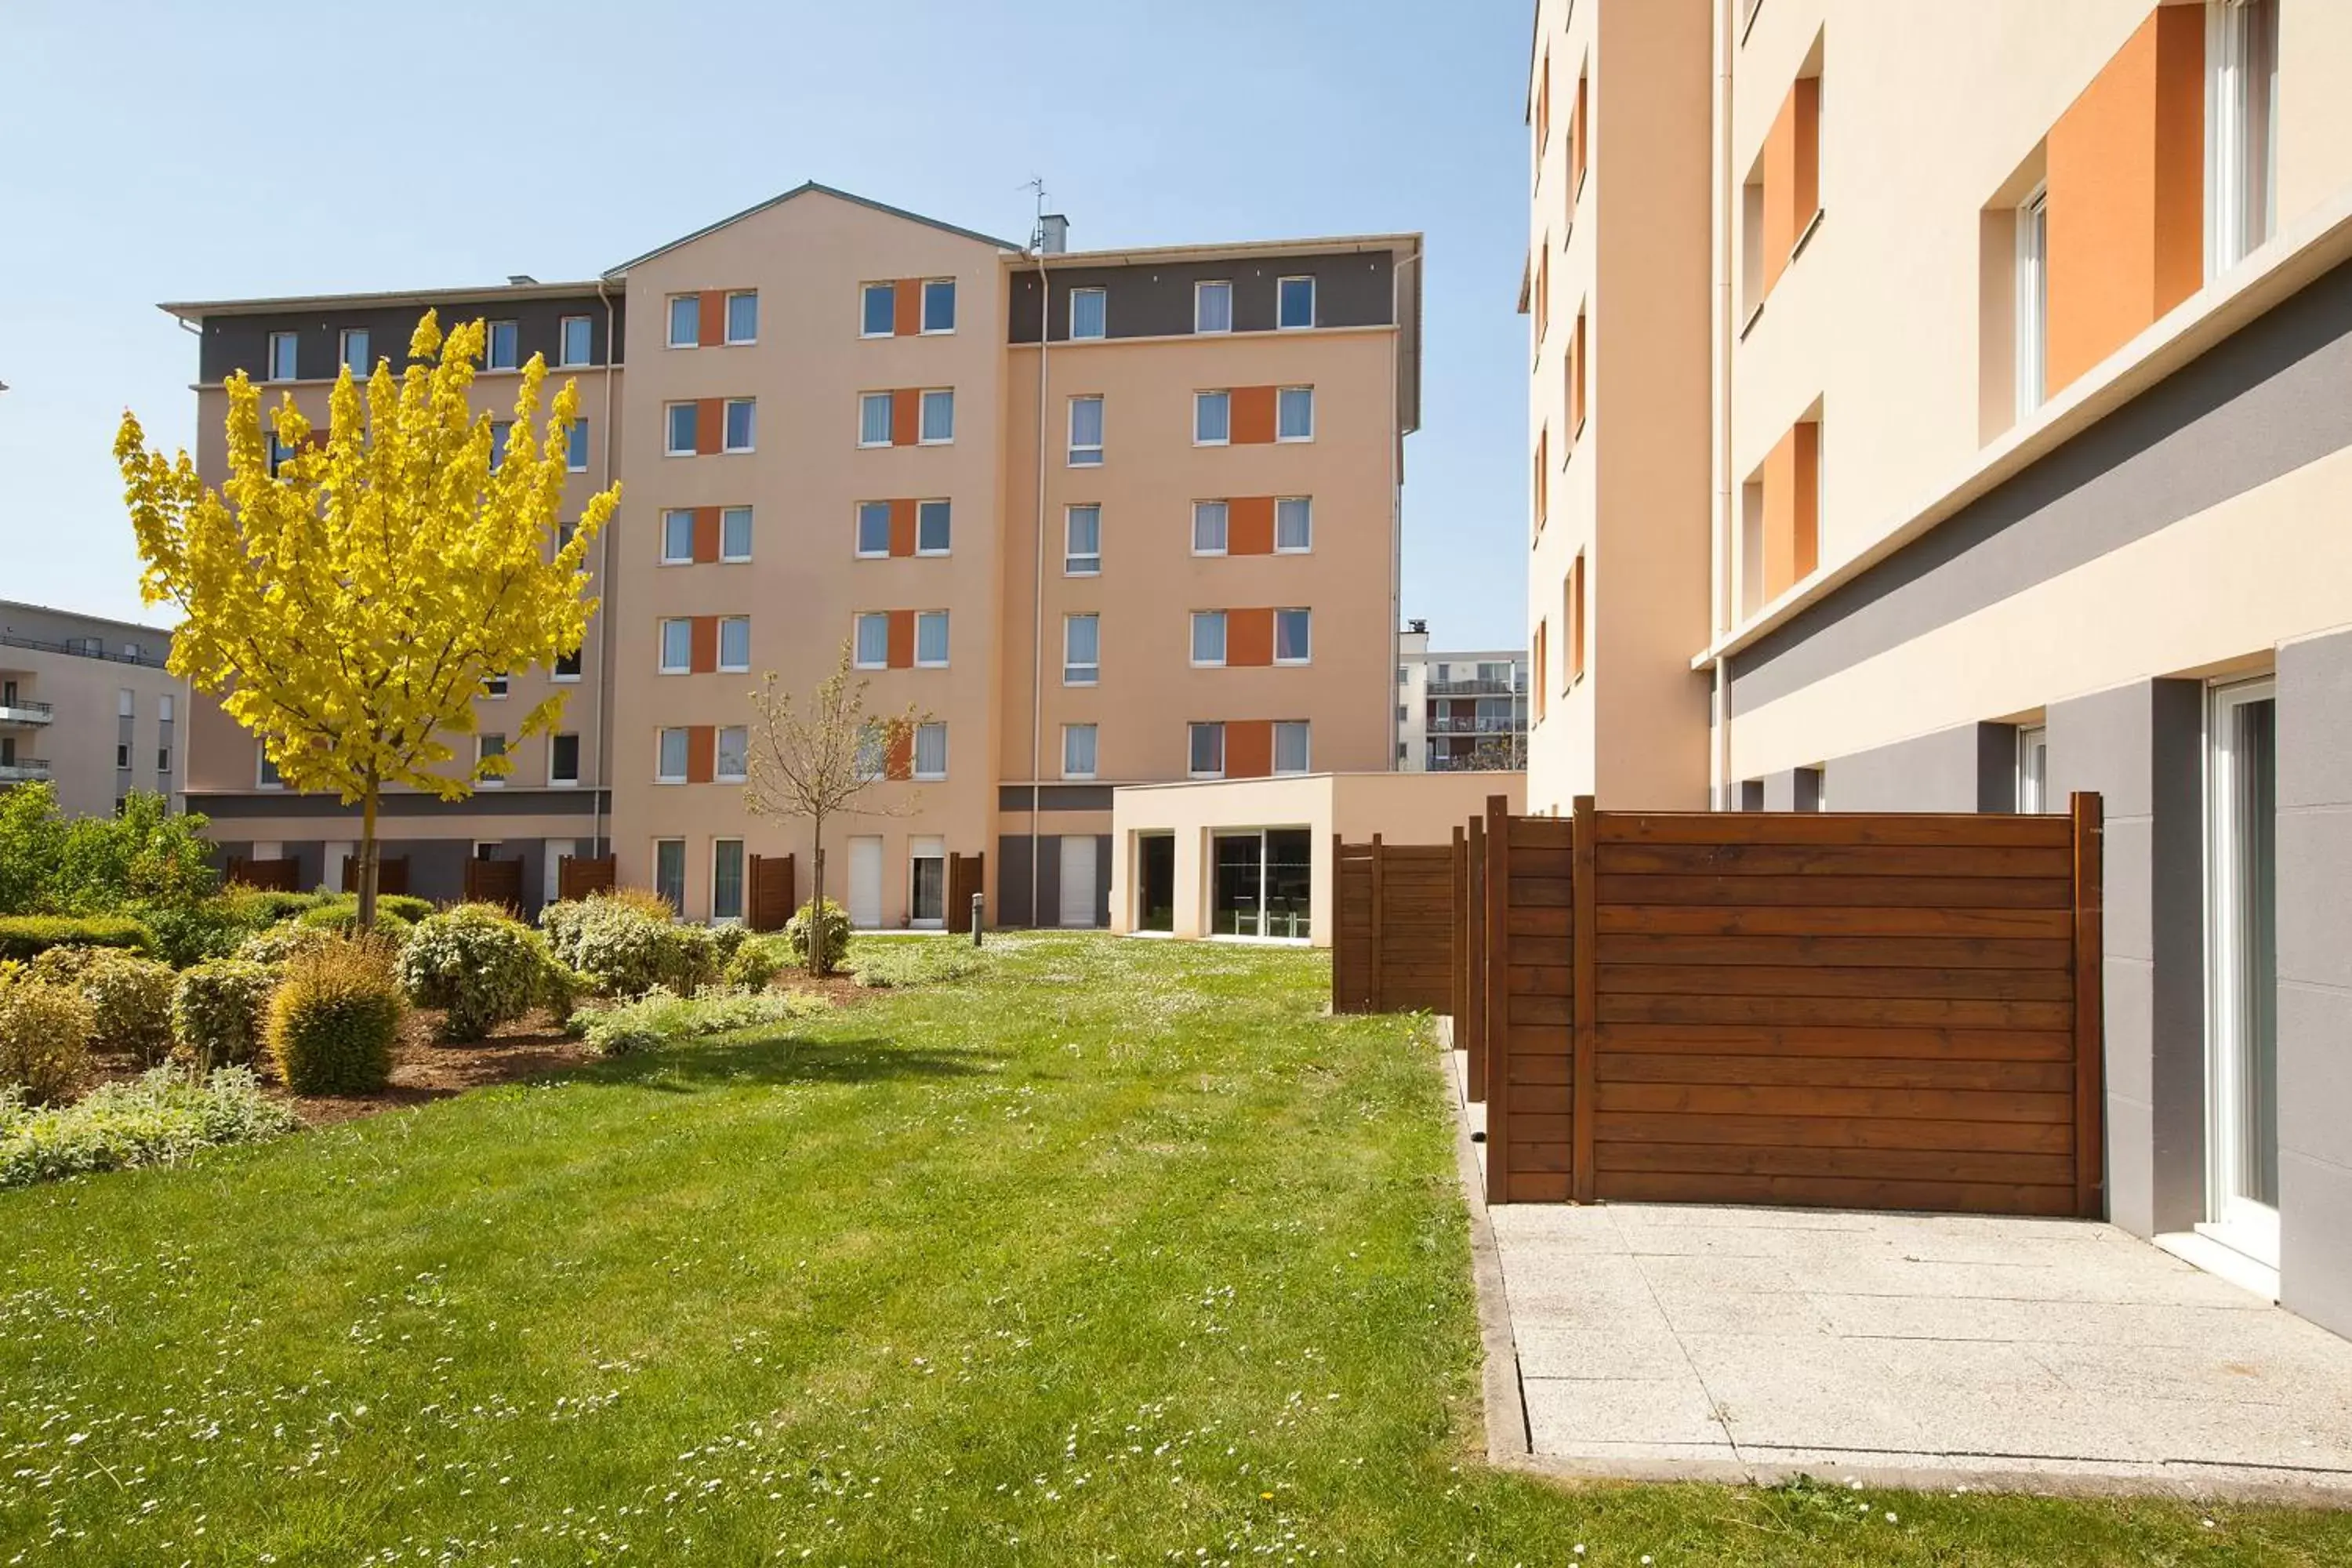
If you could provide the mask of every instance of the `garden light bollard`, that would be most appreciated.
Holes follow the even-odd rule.
[[[977,948],[983,945],[983,894],[974,891],[971,900],[971,924],[973,944]]]

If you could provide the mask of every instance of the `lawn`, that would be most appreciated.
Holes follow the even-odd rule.
[[[2339,1563],[2352,1560],[2352,1518],[2289,1511],[1790,1489],[1561,1488],[1488,1470],[1478,1457],[1477,1339],[1448,1118],[1430,1051],[1412,1019],[1322,1017],[1327,962],[1300,952],[1047,936],[1002,943],[974,976],[894,992],[772,1035],[724,1037],[203,1157],[199,1163],[0,1194],[0,1568],[20,1563]]]

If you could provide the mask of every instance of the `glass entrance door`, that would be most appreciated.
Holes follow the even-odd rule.
[[[2273,683],[2264,680],[2215,689],[2208,726],[2208,1146],[2209,1234],[2273,1268],[2278,1262],[2278,1168],[2275,902],[2275,703]]]
[[[1269,829],[1216,834],[1213,842],[1211,935],[1303,941],[1309,937],[1312,892],[1311,835],[1307,829]]]
[[[909,842],[910,884],[909,925],[919,929],[937,929],[944,926],[946,890],[946,868],[944,840],[937,837],[919,837]]]
[[[1214,836],[1210,935],[1257,937],[1262,934],[1264,842],[1262,833],[1253,831],[1244,833],[1221,833]]]
[[[1141,931],[1173,933],[1173,909],[1175,890],[1175,840],[1172,835],[1146,835],[1137,839],[1139,892],[1135,928]]]

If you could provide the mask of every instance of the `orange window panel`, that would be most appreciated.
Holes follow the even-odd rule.
[[[1819,426],[1810,420],[1793,426],[1767,457],[1763,473],[1763,595],[1769,601],[1811,574],[1818,563]]]
[[[698,343],[702,347],[723,346],[725,340],[726,298],[724,291],[704,290],[698,296]]]
[[[918,335],[920,328],[921,279],[898,279],[894,282],[894,335]]]
[[[1232,388],[1229,395],[1229,440],[1231,444],[1272,444],[1276,439],[1277,387],[1267,385]]]
[[[1535,286],[1534,312],[1536,335],[1539,344],[1548,334],[1549,290],[1549,258],[1550,249],[1548,236],[1539,241]]]
[[[1534,458],[1534,469],[1532,477],[1532,494],[1536,532],[1540,532],[1548,518],[1548,478],[1550,466],[1548,454],[1548,428],[1539,432]]]
[[[917,537],[917,502],[911,499],[896,499],[889,501],[889,554],[893,557],[911,557],[916,553]]]
[[[891,431],[893,446],[917,445],[919,438],[919,409],[920,389],[913,388],[892,389]]]
[[[1275,497],[1235,497],[1227,500],[1227,555],[1266,555],[1275,552]]]
[[[1587,312],[1580,310],[1573,327],[1567,361],[1569,414],[1571,435],[1580,433],[1587,415]]]
[[[1570,685],[1585,672],[1587,651],[1586,590],[1586,557],[1580,551],[1575,558],[1566,581],[1564,595],[1564,615],[1568,632],[1567,668],[1564,685]]]
[[[1540,65],[1535,105],[1535,133],[1538,163],[1549,143],[1549,132],[1550,69],[1548,50]]]
[[[1272,773],[1273,724],[1271,721],[1227,721],[1224,725],[1224,776],[1228,778],[1266,777]]]
[[[720,550],[719,508],[715,507],[694,508],[692,529],[692,560],[697,563],[713,563],[719,561]]]
[[[690,645],[689,671],[695,673],[715,672],[718,644],[718,617],[714,616],[697,616],[690,619]]]
[[[698,455],[714,455],[721,452],[723,442],[723,401],[716,398],[698,399],[696,405],[696,439],[695,449]]]
[[[915,616],[912,610],[893,610],[887,612],[887,666],[891,668],[908,668],[913,667],[915,640],[914,628]]]
[[[1580,74],[1576,88],[1570,129],[1570,198],[1572,202],[1582,183],[1588,162],[1589,92],[1590,74]]]
[[[1801,78],[1793,82],[1767,135],[1763,154],[1762,289],[1767,295],[1788,266],[1793,247],[1818,208],[1818,78]]]
[[[885,778],[902,781],[912,778],[913,727],[906,723],[893,722],[887,726],[884,767]]]
[[[1225,611],[1226,633],[1226,663],[1228,667],[1262,667],[1273,664],[1274,644],[1274,612],[1271,607],[1232,609]]]
[[[1531,690],[1533,698],[1534,718],[1538,722],[1545,718],[1547,711],[1549,666],[1547,657],[1548,622],[1539,622],[1536,627],[1531,641]]]
[[[688,732],[687,783],[695,784],[712,783],[715,775],[715,727],[708,725],[689,726]]]

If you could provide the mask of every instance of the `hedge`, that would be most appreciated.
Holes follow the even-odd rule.
[[[152,933],[144,922],[125,917],[0,916],[0,960],[26,961],[53,947],[79,946],[119,948],[143,954],[152,953],[155,944]]]

